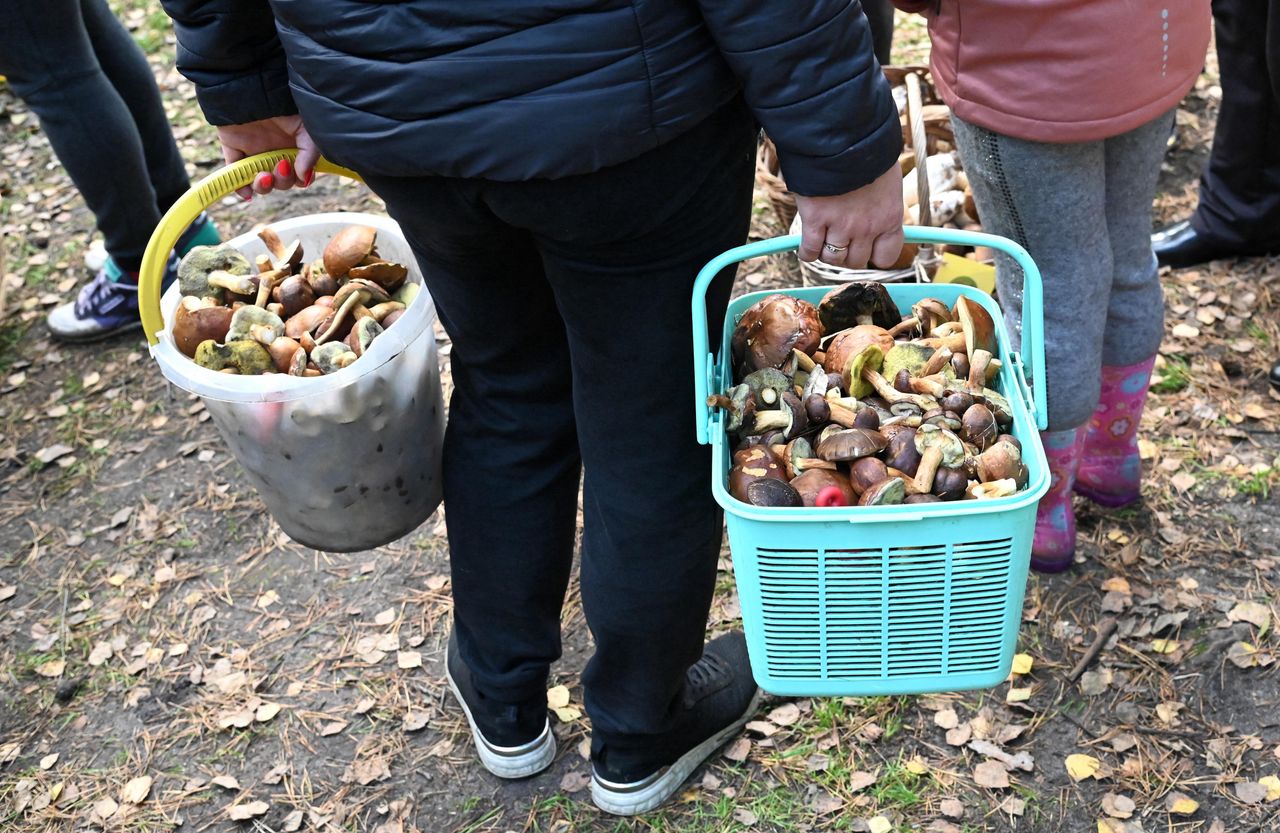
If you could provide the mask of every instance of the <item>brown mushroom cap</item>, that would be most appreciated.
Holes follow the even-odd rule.
[[[879,432],[860,428],[850,428],[836,431],[823,436],[818,443],[817,450],[819,458],[834,462],[849,461],[877,454],[886,447],[887,441]]]
[[[995,324],[989,313],[976,301],[963,295],[958,298],[954,310],[957,319],[963,326],[964,330],[966,351],[971,360],[975,350],[980,349],[986,350],[995,356],[997,349]]]
[[[231,322],[233,312],[230,308],[219,305],[205,305],[197,298],[189,296],[184,298],[177,308],[171,333],[176,347],[186,356],[193,357],[197,348],[202,341],[210,340],[220,344],[224,341]]]
[[[747,502],[757,506],[776,507],[798,507],[804,505],[801,497],[797,490],[786,481],[769,478],[761,478],[747,485],[746,492]]]
[[[755,481],[766,478],[786,481],[786,475],[782,465],[773,453],[767,447],[757,446],[742,452],[740,461],[731,468],[729,475],[729,492],[735,498],[744,502],[750,502],[747,497],[747,487]]]
[[[289,317],[285,323],[285,335],[295,339],[300,339],[303,333],[314,332],[323,321],[335,311],[330,307],[318,304],[314,304],[301,310]]]
[[[901,318],[899,309],[882,283],[871,281],[856,281],[834,288],[823,298],[818,307],[820,320],[825,332],[832,333],[863,324],[872,324],[887,330],[898,324]]]
[[[1000,480],[1017,478],[1022,465],[1021,454],[1018,448],[1008,442],[997,442],[977,457],[977,469],[978,479],[984,483]]]
[[[360,263],[375,250],[377,230],[369,226],[353,225],[340,230],[328,243],[323,254],[323,263],[327,274],[335,279],[345,277],[351,268]]]
[[[793,349],[811,355],[818,349],[822,332],[817,309],[811,304],[795,297],[779,294],[772,294],[757,302],[746,310],[736,326],[731,341],[735,364],[741,364],[752,370],[769,367],[779,368],[793,356]]]
[[[823,360],[823,367],[830,373],[841,374],[845,390],[848,391],[848,379],[844,377],[850,361],[867,347],[873,345],[879,348],[881,355],[893,349],[895,342],[886,329],[873,325],[860,325],[836,333],[828,343]]]
[[[824,489],[833,486],[839,489],[844,499],[845,505],[851,506],[856,503],[858,494],[851,486],[849,478],[836,471],[824,469],[809,469],[792,480],[790,485],[799,493],[804,506],[816,506],[817,495]]]
[[[897,477],[889,477],[864,491],[857,504],[861,506],[898,504],[903,502],[906,491],[904,481]]]
[[[377,284],[389,292],[395,291],[406,279],[408,272],[407,267],[401,264],[382,261],[363,265],[359,265],[350,268],[347,274],[348,278],[368,280]]]
[[[282,305],[285,318],[289,318],[315,302],[316,295],[310,284],[300,276],[291,276],[286,278],[274,287],[271,293],[273,300]]]
[[[303,351],[303,361],[305,365],[305,353],[297,341],[287,336],[279,336],[267,346],[277,370],[282,373],[288,373],[297,359],[297,353]]]
[[[873,485],[889,477],[888,471],[885,463],[876,457],[863,457],[853,462],[850,466],[850,473],[849,480],[854,491],[860,494]]]
[[[995,417],[990,409],[985,404],[977,403],[968,408],[964,413],[962,419],[962,438],[977,447],[979,451],[984,451],[996,442],[998,434],[998,429]]]

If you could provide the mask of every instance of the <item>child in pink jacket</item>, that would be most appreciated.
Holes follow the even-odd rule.
[[[1050,429],[1042,434],[1053,482],[1038,512],[1031,566],[1040,571],[1066,570],[1074,560],[1075,538],[1073,492],[1106,506],[1124,506],[1140,498],[1140,465],[1136,436],[1155,356],[1163,335],[1163,297],[1150,244],[1152,201],[1175,108],[1200,73],[1210,34],[1210,3],[1200,0],[894,0],[901,10],[925,13],[929,20],[932,78],[951,111],[957,144],[985,230],[1014,239],[1030,252],[1044,278],[1046,367],[1043,381]],[[1020,331],[1021,276],[1015,264],[1003,258],[997,263],[999,293],[1015,345]]]

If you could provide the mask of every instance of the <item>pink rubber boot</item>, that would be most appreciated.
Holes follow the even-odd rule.
[[[1041,432],[1041,437],[1048,461],[1051,480],[1048,492],[1041,498],[1037,511],[1031,559],[1031,569],[1044,573],[1060,572],[1069,568],[1075,559],[1076,527],[1072,501],[1084,432],[1083,427],[1065,431]]]
[[[1101,398],[1086,430],[1081,456],[1076,491],[1093,502],[1106,507],[1122,507],[1136,502],[1140,497],[1141,462],[1136,438],[1155,360],[1154,356],[1147,360],[1124,367],[1102,366]]]

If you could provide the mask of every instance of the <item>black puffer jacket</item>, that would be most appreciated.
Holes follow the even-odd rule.
[[[634,157],[684,132],[740,91],[778,148],[784,174],[794,191],[828,196],[861,187],[889,168],[901,149],[899,124],[889,90],[872,55],[869,28],[856,0],[275,0],[161,0],[177,27],[179,69],[197,85],[200,103],[212,124],[231,124],[299,111],[326,157],[365,173],[400,176],[443,175],[512,181],[587,173]]]

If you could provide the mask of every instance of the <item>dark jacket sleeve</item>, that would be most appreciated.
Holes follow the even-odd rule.
[[[697,0],[714,40],[742,84],[746,100],[778,150],[782,172],[790,189],[808,197],[842,194],[870,183],[895,163],[902,148],[901,128],[889,86],[874,56],[869,26],[857,0],[736,0]]]
[[[177,69],[195,84],[199,103],[208,121],[214,125],[238,124],[297,112],[289,87],[285,57],[268,0],[161,0],[164,9],[174,21],[178,45]]]

